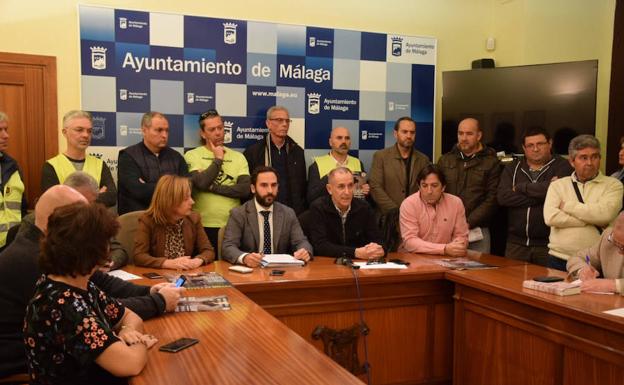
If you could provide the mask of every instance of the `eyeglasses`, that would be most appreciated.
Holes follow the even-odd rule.
[[[531,150],[535,149],[539,149],[543,147],[549,143],[547,142],[537,142],[539,143],[535,143],[529,144],[524,146],[525,148]]]
[[[618,242],[613,239],[613,233],[612,233],[608,236],[607,240],[618,249],[620,253],[624,254],[624,244],[622,244]]]
[[[200,122],[207,118],[212,117],[220,116],[217,110],[215,109],[210,109],[200,115],[199,118],[199,122]]]
[[[287,124],[293,123],[291,119],[279,118],[271,118],[267,120],[276,122],[280,124],[286,123]]]

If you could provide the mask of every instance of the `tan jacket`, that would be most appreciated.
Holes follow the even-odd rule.
[[[414,148],[412,157],[409,181],[409,189],[406,194],[405,188],[406,186],[406,167],[396,145],[375,152],[370,173],[369,182],[371,195],[374,200],[383,214],[394,208],[399,208],[404,199],[418,190],[417,176],[420,171],[430,163],[428,157]]]
[[[134,260],[136,265],[151,267],[160,268],[166,259],[164,254],[166,238],[166,234],[165,227],[157,224],[153,221],[152,217],[147,214],[143,214],[139,219],[139,225],[135,235],[134,250]],[[193,212],[184,219],[182,227],[184,240],[185,251],[185,255],[203,259],[205,264],[212,262],[214,259],[214,250],[203,228],[199,214]]]
[[[602,273],[603,278],[616,280],[616,291],[624,295],[622,288],[624,281],[624,256],[619,252],[618,248],[608,241],[608,237],[612,232],[612,228],[605,230],[597,242],[589,248],[578,251],[575,256],[571,257],[567,263],[567,270],[572,274],[576,275],[578,271],[586,265],[586,256],[589,256],[591,265],[597,270]]]

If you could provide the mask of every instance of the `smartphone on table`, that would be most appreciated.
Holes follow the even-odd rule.
[[[198,339],[190,338],[181,338],[167,344],[161,346],[158,350],[165,352],[176,353],[193,345],[198,343],[199,341]]]

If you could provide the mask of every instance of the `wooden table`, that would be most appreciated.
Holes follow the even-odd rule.
[[[256,269],[250,274],[241,274],[228,271],[229,263],[219,261],[203,268],[204,271],[217,271],[250,299],[274,316],[290,329],[298,334],[320,351],[324,349],[323,343],[311,337],[317,326],[324,326],[336,330],[346,329],[358,323],[360,302],[357,296],[354,273],[358,275],[365,322],[369,329],[368,342],[368,360],[370,364],[373,384],[450,384],[452,380],[453,350],[453,300],[454,284],[446,279],[447,269],[436,264],[435,260],[443,257],[403,254],[393,254],[392,258],[401,258],[411,263],[406,270],[353,270],[345,266],[334,265],[334,258],[318,257],[306,266],[283,268],[287,272],[281,277],[269,276],[270,269]],[[525,265],[523,262],[492,256],[472,254],[473,259],[499,266]],[[361,364],[365,358],[364,345],[361,337],[358,346],[358,358]],[[155,270],[146,268],[128,267],[128,271],[138,274]]]
[[[449,271],[446,275],[450,281],[455,282],[454,357],[453,381],[456,385],[473,384],[528,384],[603,385],[624,383],[624,318],[604,314],[603,311],[624,306],[624,298],[618,295],[586,294],[562,297],[522,288],[522,281],[545,275],[566,275],[561,272],[534,265],[504,267],[494,270],[466,271]]]
[[[157,347],[150,350],[148,364],[141,374],[130,379],[130,384],[294,384],[362,384],[359,380],[308,343],[234,288],[216,288],[188,291],[192,295],[227,295],[232,307],[230,311],[204,312],[193,312],[168,314],[145,322],[146,332],[153,334],[159,339],[158,346],[182,337],[196,338],[200,340],[198,344],[177,353],[158,352]]]

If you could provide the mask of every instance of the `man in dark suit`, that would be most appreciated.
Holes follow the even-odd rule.
[[[312,257],[312,248],[302,230],[295,214],[294,210],[276,201],[278,190],[278,178],[276,169],[266,166],[260,166],[253,171],[251,178],[251,188],[254,198],[241,206],[232,209],[225,230],[222,248],[222,258],[232,263],[238,263],[253,267],[259,266],[263,254],[288,254],[292,253],[295,258],[307,261]]]

